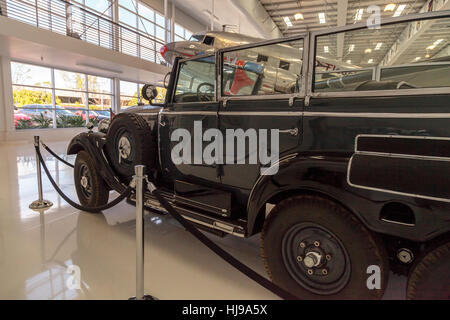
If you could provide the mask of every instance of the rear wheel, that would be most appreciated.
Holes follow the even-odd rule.
[[[376,236],[372,234],[353,216],[346,210],[337,204],[329,200],[315,196],[296,196],[283,201],[274,208],[265,222],[263,229],[261,242],[262,246],[262,256],[267,270],[273,281],[295,295],[302,299],[378,299],[382,297],[387,284],[388,270],[387,255],[383,244]],[[380,287],[369,289],[367,283],[372,271],[368,271],[368,266],[377,266]]]
[[[95,168],[94,163],[92,159],[87,152],[81,151],[77,154],[74,169],[75,186],[79,201],[82,206],[91,207],[96,207],[104,205],[108,202],[109,194],[109,190],[103,179]]]
[[[450,241],[429,252],[413,266],[408,279],[407,294],[407,299],[424,300],[450,300],[450,277],[449,273],[450,269]]]

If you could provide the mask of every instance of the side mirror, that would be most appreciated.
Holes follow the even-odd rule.
[[[164,83],[163,84],[165,89],[169,88],[168,87],[170,78],[171,72],[169,72],[165,75],[164,79]]]
[[[147,84],[143,86],[141,94],[144,99],[149,101],[151,103],[152,100],[155,99],[158,94],[156,87],[152,85],[148,84]]]

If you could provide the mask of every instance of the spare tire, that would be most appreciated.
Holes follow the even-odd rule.
[[[157,147],[157,141],[148,124],[140,115],[132,113],[121,113],[114,117],[107,133],[106,150],[112,166],[118,175],[127,182],[131,181],[134,171],[135,165],[146,165],[146,172],[155,167],[156,163]]]

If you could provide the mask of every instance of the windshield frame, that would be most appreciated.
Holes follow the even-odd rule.
[[[194,104],[204,104],[213,103],[218,101],[217,96],[217,79],[218,75],[217,70],[217,54],[203,54],[205,55],[200,55],[190,58],[182,59],[178,60],[176,67],[176,74],[173,85],[172,91],[170,97],[170,103]],[[214,57],[214,91],[213,100],[211,101],[186,102],[179,102],[175,101],[176,89],[178,83],[180,72],[180,68],[183,63],[188,61],[206,59],[205,58]]]

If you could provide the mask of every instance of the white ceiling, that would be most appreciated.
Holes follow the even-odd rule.
[[[242,14],[240,11],[231,5],[231,1],[227,0],[215,0],[214,14],[217,19],[215,19],[214,28],[216,30],[221,30],[223,25],[234,25],[239,30],[240,25],[241,32],[252,36],[261,37],[259,31],[254,28]],[[205,26],[205,30],[209,29],[210,25],[210,13],[212,10],[212,0],[181,0],[176,1],[176,6],[188,13],[196,19],[203,25]]]
[[[338,26],[338,17],[339,15],[339,25],[353,24],[355,15],[359,8],[364,10],[362,21],[365,21],[371,14],[367,12],[367,8],[372,5],[376,5],[384,9],[387,4],[392,3],[398,5],[403,4],[407,5],[402,14],[402,15],[414,13],[418,12],[428,0],[307,0],[303,1],[293,0],[289,1],[283,0],[260,0],[267,11],[284,35],[292,35],[307,31],[313,31],[330,27]],[[286,15],[289,17],[294,26],[288,28],[283,19]],[[318,14],[321,12],[325,13],[326,23],[320,23]],[[303,14],[304,20],[295,20],[294,14],[299,12]],[[390,17],[394,13],[389,11],[386,12],[382,11],[382,18]],[[338,9],[342,10],[338,15]]]

